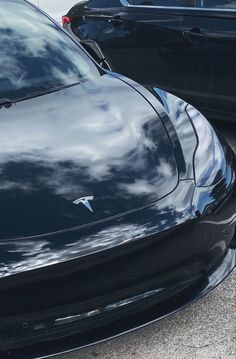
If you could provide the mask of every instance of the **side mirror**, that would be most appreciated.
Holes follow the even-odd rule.
[[[81,40],[80,43],[84,48],[93,58],[99,65],[105,69],[110,71],[112,70],[110,66],[106,60],[104,55],[101,49],[97,43],[93,40]]]

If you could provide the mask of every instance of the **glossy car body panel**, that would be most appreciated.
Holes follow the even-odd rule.
[[[195,116],[206,125],[206,121],[196,109],[191,114],[187,103],[157,88],[144,87],[116,73],[107,73],[95,65],[99,72],[95,71],[93,77],[75,85],[33,98],[0,105],[0,126],[2,134],[0,152],[1,164],[0,173],[1,199],[14,226],[7,224],[6,212],[1,214],[0,262],[0,358],[29,359],[42,357],[88,345],[134,329],[154,320],[167,316],[206,294],[221,282],[235,267],[236,184],[235,179],[235,155],[222,138],[217,145],[222,150],[226,166],[222,166],[220,179],[213,178],[212,185],[205,187],[196,186],[194,154],[200,145],[194,123]],[[78,207],[74,205],[71,191],[82,183],[95,191],[100,188],[98,204],[90,202],[94,212],[82,205]],[[119,186],[123,178],[130,180],[130,170],[133,183],[142,175],[147,180],[135,185],[135,189],[127,202]],[[152,175],[155,171],[161,181],[152,186]],[[107,170],[113,165],[117,165],[115,173]],[[60,39],[60,32],[66,33],[55,24]],[[164,162],[160,170],[158,163],[162,158]],[[112,174],[112,182],[105,181]],[[137,162],[140,167],[133,171]],[[77,197],[88,195],[84,192]],[[93,61],[88,57],[88,64]]]
[[[236,73],[235,59],[236,55],[236,12],[233,8],[229,9],[192,8],[163,6],[131,6],[122,1],[120,7],[115,6],[110,8],[102,7],[102,0],[98,9],[95,2],[87,1],[72,8],[67,14],[71,18],[71,28],[75,35],[82,39],[87,38],[95,40],[101,47],[111,67],[116,71],[141,83],[162,88],[184,99],[198,108],[208,117],[236,121],[236,85],[235,81]]]
[[[230,167],[227,175],[220,184],[211,190],[196,189],[192,181],[180,182],[179,186],[166,201],[161,201],[138,212],[95,226],[89,230],[76,231],[69,234],[74,240],[73,246],[67,247],[67,252],[78,250],[81,255],[88,246],[89,253],[96,243],[100,250],[96,254],[83,256],[78,260],[68,260],[60,265],[52,266],[2,279],[0,290],[2,301],[0,331],[1,335],[0,348],[2,356],[21,359],[33,358],[87,345],[138,327],[149,321],[163,317],[179,309],[207,293],[225,277],[235,267],[235,179]],[[49,243],[45,237],[41,257],[39,252],[34,254],[43,261],[43,253],[47,253],[48,259],[66,255],[66,246],[59,251],[55,248],[46,249]],[[20,251],[23,260],[22,266],[30,268],[32,261],[24,255],[26,248]],[[217,204],[218,209],[214,214],[206,215],[210,203]],[[198,207],[205,214],[201,219],[195,214]],[[84,234],[84,244],[75,241]],[[33,248],[29,252],[33,254],[34,240],[27,244]],[[9,242],[9,253],[14,252]],[[68,234],[63,236],[62,240],[66,240]],[[193,199],[189,204],[189,194]],[[15,297],[25,299],[15,301]],[[226,191],[230,194],[225,198]],[[63,282],[63,291],[60,289]]]
[[[235,267],[235,177],[234,156],[226,145],[225,150],[228,166],[224,177],[217,185],[210,188],[197,188],[192,180],[181,180],[175,190],[168,196],[145,208],[92,225],[59,232],[54,234],[22,239],[17,238],[1,242],[1,258],[5,260],[1,270],[0,290],[2,307],[0,331],[1,335],[0,352],[3,356],[20,359],[34,358],[84,346],[130,330],[167,315],[179,309],[207,293],[225,277]],[[169,108],[169,113],[176,113],[172,95],[168,96],[156,89],[151,92],[136,84],[136,88],[155,106],[158,99],[162,97],[163,108]],[[176,129],[178,134],[178,126],[185,121],[177,121]],[[188,149],[188,143],[182,147]],[[137,317],[137,311],[143,313]],[[157,97],[152,96],[156,91]],[[15,301],[16,297],[22,300]],[[175,121],[169,121],[174,125]]]
[[[158,115],[145,99],[129,86],[110,75],[100,76],[97,78],[49,95],[21,102],[9,109],[1,109],[0,135],[1,139],[1,178],[0,199],[6,204],[0,215],[1,239],[8,238],[34,236],[83,225],[127,212],[146,205],[165,196],[178,185],[178,171],[173,151],[167,134]],[[95,211],[91,214],[86,207],[80,204],[74,206],[73,201],[86,196],[94,196],[91,205]],[[58,107],[58,103],[63,103],[63,108]],[[11,130],[11,138],[7,135]]]

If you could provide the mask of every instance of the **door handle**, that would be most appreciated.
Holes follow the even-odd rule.
[[[83,18],[84,20],[87,19],[105,20],[111,23],[114,23],[119,24],[123,23],[123,21],[119,15],[111,16],[107,15],[93,14],[87,14],[89,15],[84,15]]]
[[[87,14],[83,16],[83,20],[88,19],[109,19],[110,17],[110,16],[95,14]]]
[[[182,32],[183,37],[189,41],[193,43],[197,41],[206,39],[207,37],[207,35],[198,28],[194,28],[190,30],[186,30]]]
[[[113,16],[109,17],[108,22],[116,24],[122,24],[123,22],[122,18],[118,15]]]

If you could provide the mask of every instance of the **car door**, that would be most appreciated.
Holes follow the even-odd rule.
[[[187,8],[182,26],[182,31],[185,36],[186,40],[182,55],[184,62],[184,66],[181,71],[182,79],[179,95],[185,98],[194,105],[201,109],[204,114],[211,118],[216,118],[236,121],[236,0],[200,0],[195,2],[195,6]]]
[[[111,22],[111,31],[112,35],[107,41],[107,49],[110,62],[115,65],[116,70],[140,83],[152,85],[170,89],[178,86],[178,68],[181,61],[181,51],[182,41],[181,26],[184,16],[184,0],[130,0],[116,16],[116,20]]]
[[[186,0],[117,0],[89,0],[75,6],[67,15],[72,18],[71,30],[81,39],[91,39],[96,41],[101,48],[112,68],[117,71],[143,84],[152,84],[158,86],[169,88],[176,87],[178,82],[178,67],[181,60],[181,52],[180,50],[183,39],[180,31],[182,22],[184,17],[184,3]],[[109,6],[105,6],[107,1],[109,2]]]

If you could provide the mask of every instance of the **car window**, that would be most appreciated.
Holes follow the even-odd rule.
[[[199,7],[210,8],[214,8],[231,9],[235,9],[236,11],[236,0],[202,0],[199,5],[201,6]]]
[[[121,6],[121,4],[119,0],[92,0],[86,5],[89,7],[100,8],[104,8],[117,7]]]
[[[185,7],[188,1],[189,0],[128,0],[128,2],[132,5],[136,5],[153,6],[157,6],[174,7]]]
[[[12,0],[1,0],[0,15],[1,20],[0,27],[0,98],[7,98],[16,100],[29,96],[33,93],[65,86],[72,85],[79,82],[85,81],[89,78],[99,75],[98,69],[94,63],[85,54],[60,28],[32,6],[22,1]]]
[[[236,9],[236,0],[128,0],[129,4],[134,5],[156,6],[175,7],[186,7],[203,8],[232,9]]]

